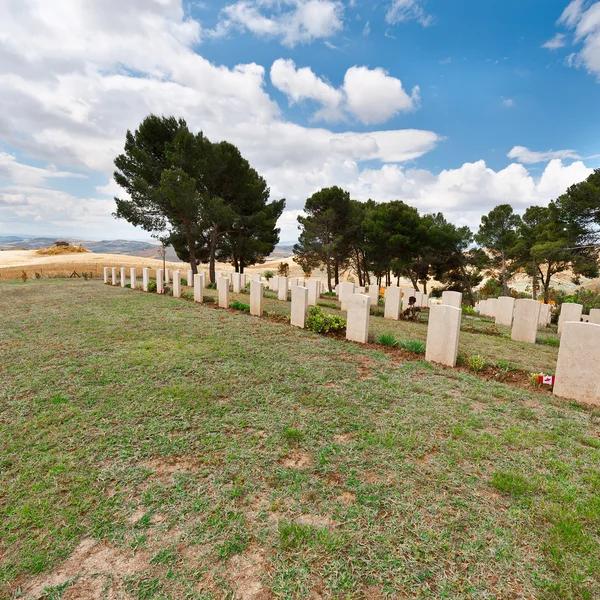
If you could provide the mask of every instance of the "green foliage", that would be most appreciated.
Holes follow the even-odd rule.
[[[341,333],[345,331],[347,322],[346,320],[339,316],[326,313],[319,307],[312,307],[309,312],[306,322],[306,328],[311,331],[322,334],[333,333]]]
[[[289,274],[289,264],[285,262],[281,262],[278,267],[278,275],[287,277]]]
[[[230,303],[230,308],[246,312],[250,312],[250,306],[246,304],[242,303],[238,301],[235,301]]]
[[[514,365],[515,364],[508,362],[510,361],[502,360],[503,359],[496,361],[495,366],[500,369],[506,372],[514,371],[518,370],[518,366]]]
[[[296,443],[302,440],[304,436],[303,432],[297,429],[286,427],[283,432],[283,438],[288,442],[292,443]]]
[[[275,276],[275,274],[272,270],[268,270],[264,272],[263,273],[263,277],[269,281],[269,280]]]
[[[209,304],[216,303],[216,299],[214,297],[210,296],[204,296],[203,299],[203,303],[205,304]]]
[[[398,342],[398,346],[403,349],[412,352],[419,354],[425,354],[426,349],[426,345],[424,342],[417,340],[403,340]]]
[[[148,292],[155,293],[157,290],[157,285],[156,281],[153,280],[148,282]]]
[[[384,316],[384,309],[378,306],[370,306],[370,315],[372,316],[376,316],[380,317]]]
[[[183,299],[192,300],[194,299],[194,293],[192,292],[182,292],[181,296]]]
[[[215,282],[207,282],[205,286],[206,289],[216,290],[217,288],[217,283]]]
[[[338,308],[338,304],[334,303],[331,303],[320,301],[316,304],[321,307],[336,309]]]
[[[378,335],[376,339],[377,343],[390,347],[398,347],[398,342],[396,338],[393,334],[389,333],[383,333]]]
[[[511,471],[495,471],[492,476],[491,485],[504,493],[519,497],[524,495],[531,491],[533,487],[524,476],[517,472]]]
[[[485,366],[486,362],[484,358],[478,354],[476,355],[472,355],[467,358],[467,363],[470,370],[476,373],[482,371]]]

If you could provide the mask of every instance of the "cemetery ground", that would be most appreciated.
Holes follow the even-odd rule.
[[[600,598],[600,411],[548,395],[426,363],[419,354],[400,354],[313,334],[270,319],[87,281],[45,280],[0,282],[0,598],[294,598]],[[461,352],[509,361],[523,370],[554,369],[557,347],[523,345],[496,334],[461,332]],[[402,339],[425,339],[426,325],[371,319],[371,333],[394,331]],[[289,312],[289,304],[268,299],[264,308]],[[479,320],[474,327],[485,331],[490,324]]]

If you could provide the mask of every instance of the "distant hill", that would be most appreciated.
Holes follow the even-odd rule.
[[[28,237],[12,235],[0,235],[0,250],[6,250],[29,249],[34,250],[50,246],[59,240],[68,242],[75,246],[81,245],[91,252],[102,254],[118,254],[156,259],[161,258],[159,252],[161,245],[149,242],[129,240],[104,240],[100,241],[63,237]],[[278,245],[268,259],[270,261],[282,259],[293,256],[293,245]],[[178,258],[172,247],[168,247],[166,253],[166,261],[179,262]]]

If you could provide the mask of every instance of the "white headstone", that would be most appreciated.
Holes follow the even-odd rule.
[[[262,316],[263,312],[263,284],[258,281],[252,281],[250,288],[250,314],[257,316]]]
[[[438,363],[455,368],[457,357],[462,313],[462,309],[453,306],[443,305],[432,305],[430,309],[428,327],[425,357],[427,361]]]
[[[511,339],[518,341],[532,343],[536,344],[536,340],[540,309],[540,303],[534,300],[526,299],[516,299],[514,307],[513,322],[512,326]]]
[[[193,279],[194,291],[194,301],[198,303],[202,303],[203,301],[204,287],[203,282],[204,284],[204,279],[203,274],[195,274]]]
[[[240,273],[233,273],[233,292],[236,293],[240,293],[242,286],[242,274]]]
[[[169,284],[170,280],[170,275],[169,268],[165,268],[164,275],[164,282],[165,284]]]
[[[590,404],[600,405],[600,324],[564,321],[562,325],[562,333],[558,357],[554,390],[554,394],[560,397]]]
[[[498,325],[512,326],[513,315],[515,304],[515,299],[511,297],[502,296],[497,299],[495,322]]]
[[[108,284],[109,280],[109,269],[108,267],[104,267],[103,269],[104,283],[107,284]]]
[[[589,319],[589,323],[598,324],[600,324],[600,309],[592,309],[590,310]]]
[[[281,301],[288,301],[288,281],[287,277],[281,276],[278,282],[278,299]]]
[[[581,304],[571,303],[562,303],[558,323],[558,334],[560,335],[562,332],[562,324],[567,321],[579,322],[581,318],[582,314],[583,307]]]
[[[111,272],[111,284],[114,286],[118,285],[117,284],[117,269],[116,267],[112,267]]]
[[[391,286],[386,288],[384,295],[385,300],[384,319],[398,320],[399,318],[401,299],[401,289],[396,286]]]
[[[181,273],[178,269],[173,272],[173,297],[178,298],[180,298],[182,289],[181,286]]]
[[[379,295],[380,290],[379,286],[376,282],[374,283],[369,285],[369,287],[368,294],[371,300],[371,304],[372,306],[376,306],[378,305]]]
[[[146,268],[145,267],[142,271],[143,283],[143,290],[144,292],[148,292],[149,282],[150,269]]]
[[[368,343],[370,308],[370,298],[368,295],[354,294],[347,300],[348,311],[347,322],[346,338],[351,341],[362,343]]]
[[[189,269],[187,272],[187,276],[186,283],[187,287],[192,287],[193,285],[193,280],[194,274],[192,269]]]
[[[163,294],[164,290],[164,283],[163,285],[164,277],[163,270],[161,269],[157,269],[156,272],[156,292],[159,294]]]
[[[319,294],[318,293],[318,280],[314,279],[310,279],[306,281],[306,286],[308,289],[308,306],[316,306],[318,301]]]
[[[304,329],[305,327],[308,310],[308,289],[305,287],[293,286],[291,290],[291,325],[297,327]]]
[[[443,291],[442,294],[442,300],[441,305],[451,306],[457,308],[462,308],[462,293],[454,291]]]
[[[412,288],[402,288],[403,297],[402,298],[402,309],[403,311],[409,308],[409,299],[412,297],[416,297],[416,291]]]
[[[338,299],[341,303],[341,310],[347,310],[347,299],[351,297],[354,293],[354,283],[350,282],[342,282],[338,284]]]
[[[130,268],[130,283],[131,289],[136,289],[137,285],[136,269],[134,268]]]
[[[226,275],[221,277],[217,280],[218,300],[218,306],[221,308],[229,308],[229,288],[230,284],[229,277]]]

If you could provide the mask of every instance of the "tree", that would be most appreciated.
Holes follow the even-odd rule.
[[[521,223],[520,217],[513,213],[513,208],[508,204],[503,204],[496,207],[487,215],[482,216],[478,232],[475,236],[475,240],[487,250],[492,255],[492,265],[500,269],[500,277],[503,288],[504,295],[509,295],[509,288],[508,283],[509,277],[507,265],[509,257],[517,241],[517,231]]]
[[[549,297],[551,278],[556,274],[572,268],[575,278],[583,275],[594,278],[598,273],[597,249],[578,245],[578,236],[570,226],[568,217],[557,203],[551,202],[548,207],[532,206],[525,211],[519,231],[519,238],[515,247],[516,264],[522,267],[532,278],[533,283],[532,288],[534,300],[537,298],[537,281],[542,284],[545,302]]]
[[[278,275],[285,277],[289,276],[289,264],[285,262],[281,262],[278,266]]]
[[[348,234],[350,223],[350,210],[351,206],[349,193],[336,186],[328,188],[324,188],[306,200],[305,208],[306,216],[299,216],[298,221],[302,228],[298,243],[294,247],[294,253],[298,264],[304,263],[307,267],[311,265],[311,270],[317,266],[324,265],[327,274],[328,288],[332,292],[332,278],[339,284],[339,274],[343,264],[347,258],[349,246]]]

